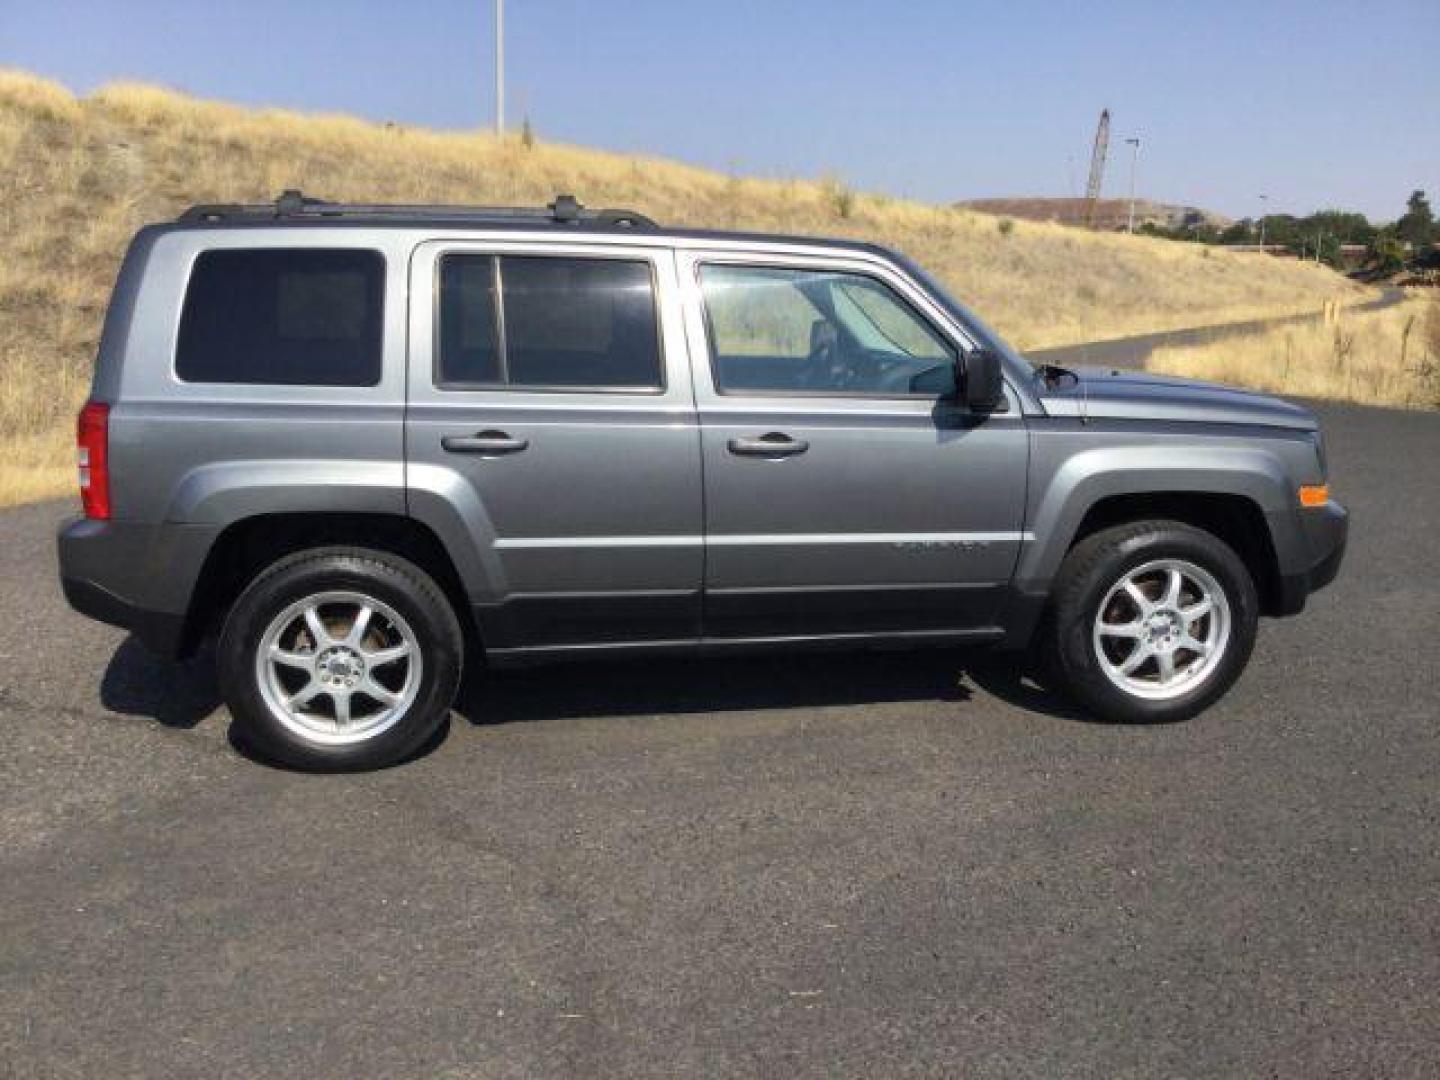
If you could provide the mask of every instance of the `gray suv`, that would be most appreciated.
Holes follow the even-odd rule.
[[[978,645],[1034,649],[1043,677],[1107,720],[1154,721],[1189,717],[1219,698],[1246,665],[1261,614],[1290,615],[1338,572],[1348,516],[1328,495],[1323,442],[1310,411],[1269,397],[1155,376],[1033,368],[905,256],[865,243],[661,228],[635,212],[586,210],[568,196],[541,210],[338,205],[287,193],[271,205],[198,207],[136,235],[118,277],[77,439],[85,516],[65,525],[58,542],[64,591],[77,611],[122,627],[159,652],[181,656],[213,636],[221,686],[240,734],[270,758],[310,768],[360,768],[398,761],[418,750],[448,713],[467,657],[498,665],[557,659],[823,646]]]

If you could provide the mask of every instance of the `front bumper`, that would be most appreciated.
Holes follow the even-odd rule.
[[[1330,584],[1337,576],[1345,554],[1348,538],[1349,514],[1340,503],[1332,501],[1322,507],[1300,511],[1303,555],[1298,565],[1283,569],[1279,580],[1278,615],[1298,614],[1303,609],[1310,594]]]

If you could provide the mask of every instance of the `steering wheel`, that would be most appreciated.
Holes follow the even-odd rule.
[[[855,379],[855,371],[841,357],[838,331],[829,321],[817,319],[811,326],[810,350],[800,372],[800,386],[805,389],[830,390],[843,390],[848,388]]]

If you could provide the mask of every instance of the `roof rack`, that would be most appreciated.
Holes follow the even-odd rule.
[[[182,223],[215,223],[240,220],[284,220],[356,217],[379,218],[416,218],[452,220],[459,222],[534,222],[568,226],[588,225],[640,229],[659,228],[653,220],[635,211],[619,209],[592,210],[583,206],[573,195],[562,194],[544,208],[504,207],[475,207],[409,204],[358,204],[330,202],[305,196],[300,190],[288,189],[271,204],[205,204],[193,206],[182,213],[177,220]]]

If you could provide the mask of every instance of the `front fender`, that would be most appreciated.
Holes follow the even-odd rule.
[[[1247,499],[1262,511],[1281,559],[1299,536],[1289,473],[1280,457],[1263,447],[1220,446],[1198,447],[1192,451],[1172,447],[1123,446],[1094,448],[1069,455],[1041,484],[1033,486],[1027,532],[1031,538],[1022,551],[1016,574],[1016,588],[1023,593],[1046,593],[1086,514],[1101,501],[1115,496],[1188,492],[1237,496]]]

